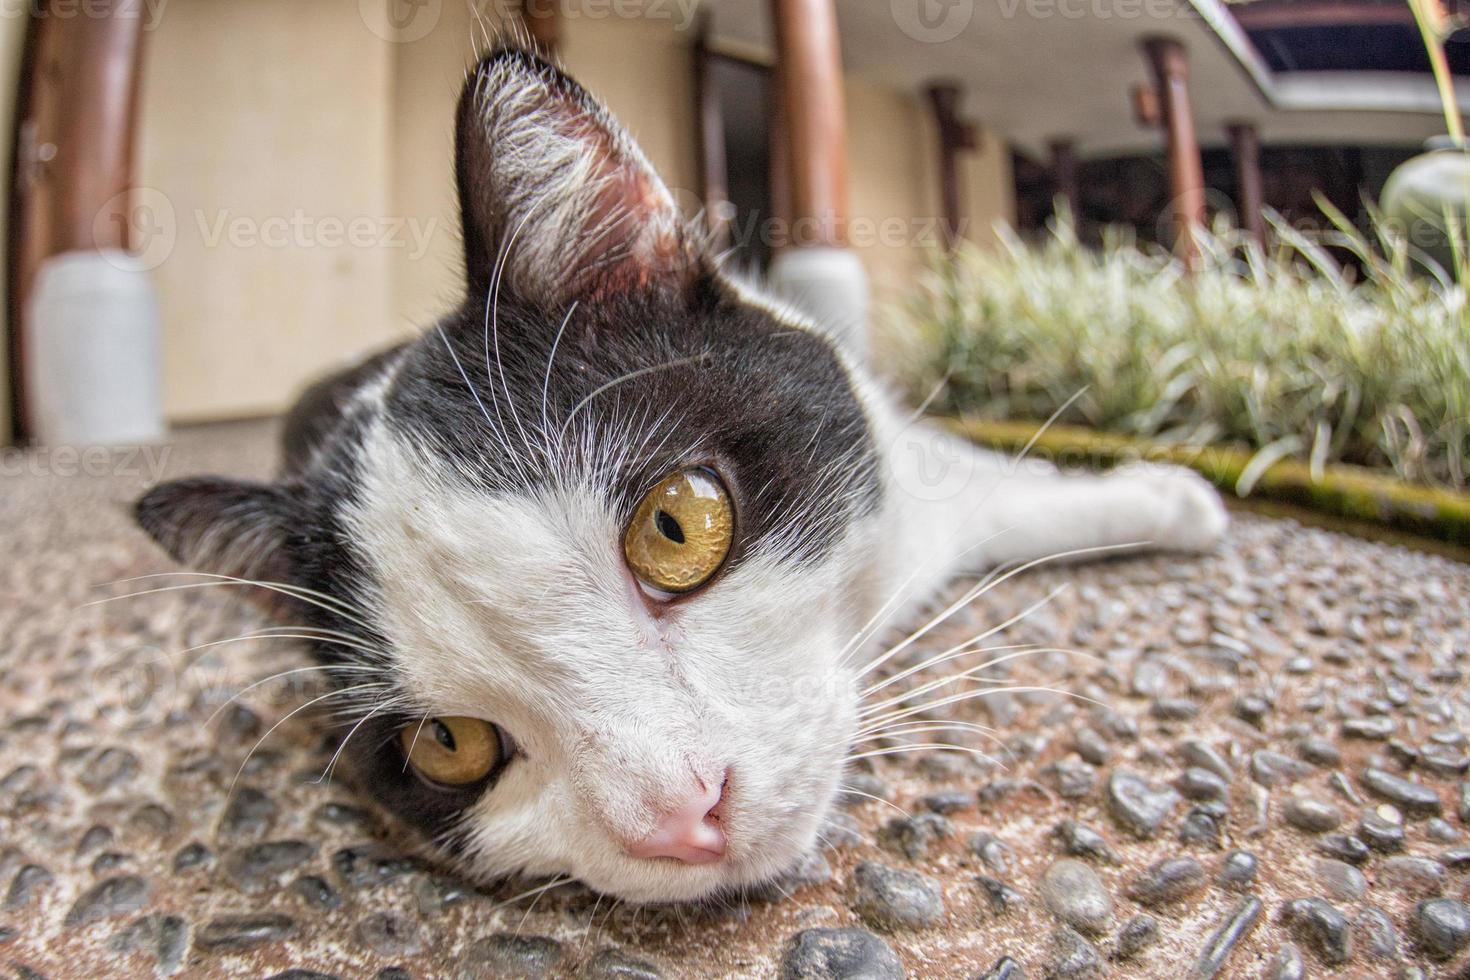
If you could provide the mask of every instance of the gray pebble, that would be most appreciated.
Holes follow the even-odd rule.
[[[1064,926],[1053,932],[1053,953],[1047,969],[1047,977],[1059,980],[1080,980],[1101,976],[1105,967],[1102,959],[1094,945],[1072,928]]]
[[[991,910],[997,914],[1005,914],[1020,904],[1023,898],[1019,892],[1005,883],[995,878],[984,875],[976,875],[976,882],[981,888]]]
[[[953,826],[948,819],[936,813],[923,813],[910,817],[895,817],[885,826],[881,834],[883,841],[915,862],[927,856],[932,844],[953,834]]]
[[[1287,801],[1283,813],[1285,819],[1289,824],[1310,833],[1320,833],[1332,830],[1339,826],[1343,818],[1342,812],[1336,805],[1326,801],[1304,796],[1293,796]]]
[[[359,921],[356,931],[357,938],[364,945],[381,955],[387,957],[412,956],[423,950],[423,944],[420,925],[407,915],[392,911],[380,911],[369,914]]]
[[[1373,906],[1367,906],[1355,917],[1354,926],[1368,955],[1373,958],[1384,960],[1396,960],[1399,956],[1397,931],[1393,922],[1385,912]]]
[[[1251,775],[1256,782],[1268,788],[1292,784],[1309,775],[1314,771],[1314,767],[1309,763],[1272,751],[1263,749],[1253,753],[1251,757]]]
[[[1114,750],[1103,738],[1100,734],[1090,727],[1083,727],[1074,734],[1074,746],[1079,756],[1092,765],[1101,766],[1109,762],[1114,754]]]
[[[1156,718],[1168,721],[1183,721],[1190,720],[1198,715],[1199,708],[1197,703],[1191,699],[1179,697],[1161,697],[1154,701],[1151,707],[1151,714]]]
[[[1287,943],[1277,950],[1266,965],[1264,976],[1267,980],[1304,980],[1306,974],[1304,961],[1298,948],[1293,944]]]
[[[92,759],[79,777],[81,784],[89,790],[96,793],[129,781],[137,774],[140,764],[138,756],[129,750],[117,748],[108,748],[101,751]]]
[[[1043,902],[1051,912],[1064,922],[1084,932],[1098,934],[1108,928],[1113,912],[1113,901],[1099,878],[1090,866],[1076,859],[1064,858],[1053,863],[1042,876],[1039,889]]]
[[[1140,838],[1152,837],[1179,801],[1179,794],[1170,786],[1152,784],[1132,773],[1115,768],[1108,779],[1106,797],[1110,812],[1120,824]]]
[[[1004,956],[976,980],[1025,980],[1025,970],[1019,962],[1008,956]]]
[[[144,906],[150,897],[150,889],[144,880],[136,876],[126,875],[106,879],[91,888],[80,896],[65,917],[65,925],[70,926],[84,925],[110,916],[138,910]]]
[[[402,855],[376,845],[360,845],[341,849],[333,854],[331,862],[334,869],[348,888],[360,888],[384,883],[414,872],[420,869],[421,863],[415,858]]]
[[[1180,743],[1180,753],[1187,766],[1205,769],[1215,774],[1227,783],[1233,780],[1233,769],[1221,754],[1202,740],[1191,738]]]
[[[228,856],[224,864],[226,872],[241,890],[250,894],[259,893],[283,884],[286,875],[310,859],[316,852],[316,844],[296,840],[281,840],[252,845],[235,851]]]
[[[1445,870],[1439,862],[1426,858],[1406,856],[1395,856],[1385,859],[1378,870],[1378,881],[1400,890],[1411,898],[1418,899],[1438,896],[1443,890],[1445,879]]]
[[[1435,899],[1419,903],[1416,909],[1416,924],[1421,942],[1430,955],[1443,960],[1456,955],[1470,940],[1470,909],[1460,902],[1450,899]]]
[[[971,807],[976,803],[972,794],[959,791],[944,791],[923,796],[918,801],[919,806],[934,813],[948,815]]]
[[[601,950],[593,956],[581,974],[583,980],[660,980],[662,974],[654,964],[646,960],[635,957],[617,948],[609,947]]]
[[[226,807],[220,823],[220,834],[231,837],[258,837],[267,833],[276,816],[278,809],[275,803],[259,789],[247,786],[237,789]]]
[[[1315,861],[1314,870],[1328,896],[1336,901],[1351,902],[1361,899],[1366,892],[1367,884],[1364,875],[1355,867],[1339,860],[1328,858],[1320,858]]]
[[[1185,797],[1195,800],[1222,800],[1228,795],[1228,782],[1215,773],[1202,767],[1190,767],[1176,779],[1174,784]]]
[[[1091,795],[1096,781],[1096,773],[1093,767],[1084,762],[1063,760],[1048,765],[1042,770],[1042,774],[1050,783],[1058,795],[1065,799],[1079,799]]]
[[[291,890],[309,905],[317,909],[328,910],[339,907],[342,903],[342,897],[321,876],[307,875],[298,878],[291,884]]]
[[[295,934],[297,924],[288,915],[263,913],[259,914],[227,915],[211,920],[198,930],[195,940],[195,946],[202,950],[233,952],[283,940]]]
[[[1367,845],[1355,836],[1342,834],[1330,834],[1319,837],[1315,843],[1317,850],[1326,855],[1354,865],[1363,864],[1370,855]]]
[[[1008,873],[1014,855],[1009,846],[993,835],[985,832],[973,834],[969,841],[969,848],[990,870],[1003,875]]]
[[[659,973],[659,968],[644,959],[627,954],[613,945],[601,950],[590,959],[582,972],[582,980],[659,980],[663,974]]]
[[[1184,843],[1202,843],[1213,849],[1219,849],[1222,833],[1219,821],[1213,813],[1201,807],[1194,807],[1187,813],[1179,828],[1179,840]]]
[[[890,795],[887,785],[879,778],[869,773],[856,772],[848,775],[844,784],[844,789],[839,795],[839,801],[843,806],[856,807],[878,800],[888,800]]]
[[[1389,804],[1382,804],[1375,807],[1364,808],[1360,816],[1358,835],[1373,849],[1386,853],[1393,853],[1403,849],[1405,839],[1405,835],[1402,819],[1396,808]]]
[[[1259,868],[1259,862],[1256,856],[1250,852],[1242,850],[1232,850],[1226,855],[1217,879],[1218,883],[1224,888],[1239,890],[1246,888],[1254,882]]]
[[[883,939],[866,930],[854,928],[824,928],[803,931],[794,936],[782,962],[781,975],[784,980],[901,980],[905,972],[897,955]]]
[[[1160,930],[1159,923],[1152,915],[1140,914],[1130,919],[1119,932],[1116,947],[1116,956],[1120,959],[1129,959],[1157,941]]]
[[[157,973],[161,975],[171,975],[179,969],[187,947],[188,924],[179,916],[154,914],[140,918],[114,936],[109,945],[115,951],[122,953],[143,952],[155,960]]]
[[[1343,722],[1341,728],[1342,734],[1347,737],[1370,740],[1383,740],[1396,731],[1398,723],[1388,716],[1374,716],[1360,719],[1351,719]]]
[[[1462,776],[1470,769],[1470,757],[1443,746],[1431,744],[1421,747],[1418,760],[1419,768],[1433,775],[1443,778],[1452,778]]]
[[[1197,961],[1191,977],[1207,980],[1218,973],[1240,940],[1251,932],[1258,920],[1264,904],[1253,895],[1241,899],[1226,916],[1207,941]]]
[[[1128,889],[1129,897],[1143,905],[1152,906],[1176,901],[1188,896],[1205,885],[1206,873],[1202,865],[1192,857],[1182,856],[1163,860],[1152,865],[1132,882]]]
[[[1438,794],[1432,789],[1393,775],[1379,768],[1369,768],[1362,773],[1362,782],[1371,792],[1395,804],[1406,814],[1421,816],[1436,816],[1441,813],[1442,805]]]
[[[1352,956],[1352,936],[1350,926],[1340,911],[1322,898],[1311,897],[1292,900],[1283,907],[1282,919],[1297,940],[1308,946],[1328,965],[1339,965],[1347,962]]]
[[[35,898],[38,891],[53,880],[52,873],[40,865],[26,864],[19,869],[12,880],[5,899],[5,908],[16,909],[26,906]]]
[[[1118,863],[1118,857],[1102,835],[1092,828],[1071,820],[1064,820],[1054,828],[1054,832],[1060,841],[1066,853],[1073,856],[1092,858],[1112,864]]]
[[[821,842],[824,849],[835,850],[860,845],[864,839],[857,821],[849,814],[839,811],[834,811],[828,815],[821,832]]]
[[[849,904],[855,912],[871,925],[886,929],[922,929],[936,924],[945,913],[941,885],[934,879],[918,873],[889,867],[872,861],[864,861],[853,870]]]
[[[172,863],[173,870],[177,873],[196,867],[207,866],[213,861],[213,852],[205,845],[196,841],[184,846],[176,853]]]
[[[518,935],[507,933],[500,933],[474,941],[461,959],[458,976],[464,978],[483,978],[487,980],[499,980],[504,977],[530,978],[538,979],[559,975],[566,956],[562,944],[548,937]]]
[[[1316,766],[1335,767],[1341,762],[1341,753],[1333,743],[1325,739],[1314,737],[1309,737],[1298,742],[1296,748],[1302,759]]]

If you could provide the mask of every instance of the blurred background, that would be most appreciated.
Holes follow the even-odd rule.
[[[1454,132],[1469,95],[1470,52],[1455,9],[1422,0],[972,0],[14,0],[0,15],[0,107],[12,181],[5,212],[6,282],[0,432],[9,441],[84,444],[156,440],[171,425],[276,415],[311,377],[421,329],[457,300],[459,255],[451,170],[452,109],[466,65],[500,34],[519,31],[561,61],[627,124],[690,215],[707,222],[738,265],[808,297],[885,356],[920,399],[954,415],[1037,421],[1064,407],[1062,421],[1126,435],[1236,445],[1263,466],[1283,458],[1368,465],[1461,488],[1465,431],[1459,402],[1407,407],[1419,431],[1390,432],[1406,401],[1365,377],[1305,408],[1302,393],[1350,370],[1333,360],[1274,388],[1243,380],[1257,366],[1285,370],[1373,311],[1444,337],[1428,358],[1458,357],[1464,317],[1421,292],[1428,256],[1449,288],[1459,281],[1439,188],[1428,191],[1431,241],[1406,241],[1402,278],[1377,213],[1393,174],[1428,165],[1460,214],[1470,179]],[[1235,393],[1204,390],[1203,354],[1164,359],[1180,342],[1170,302],[1199,310],[1197,276],[1203,271],[1245,291],[1186,330],[1187,340],[1251,317],[1257,340],[1288,332],[1312,350],[1273,354],[1257,342],[1214,383]],[[1108,314],[1078,260],[1146,298]],[[1400,373],[1399,385],[1464,388],[1463,358],[1432,375]],[[1343,294],[1327,327],[1294,321],[1322,289]],[[819,253],[858,261],[854,267],[794,272],[781,262]],[[1069,352],[1067,362],[1025,370],[1041,346]],[[1297,293],[1262,290],[1263,273],[1297,279]],[[1412,441],[1448,443],[1415,471]],[[1154,381],[1125,390],[1118,378],[1142,364]],[[1373,285],[1380,258],[1391,280]]]

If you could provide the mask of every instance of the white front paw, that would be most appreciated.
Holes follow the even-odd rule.
[[[1157,502],[1158,512],[1154,546],[1166,550],[1190,552],[1203,552],[1211,549],[1221,540],[1229,524],[1228,513],[1216,488],[1196,472],[1182,467],[1151,464],[1134,464],[1115,470],[1115,478],[1135,480],[1146,485]]]

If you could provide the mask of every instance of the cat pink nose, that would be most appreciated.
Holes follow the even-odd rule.
[[[631,856],[639,858],[672,858],[687,864],[700,864],[718,861],[725,853],[727,841],[721,824],[719,812],[727,780],[714,787],[706,789],[659,817],[651,833],[625,848]]]

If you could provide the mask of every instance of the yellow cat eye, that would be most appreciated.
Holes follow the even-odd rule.
[[[476,782],[488,775],[502,757],[503,748],[497,731],[490,723],[472,717],[437,717],[405,726],[398,734],[406,759],[420,775],[432,782],[447,786],[461,786]]]
[[[732,545],[734,519],[732,503],[720,479],[710,470],[695,467],[670,473],[643,497],[624,535],[625,560],[637,578],[651,589],[674,594],[688,592],[706,583],[722,565]]]

